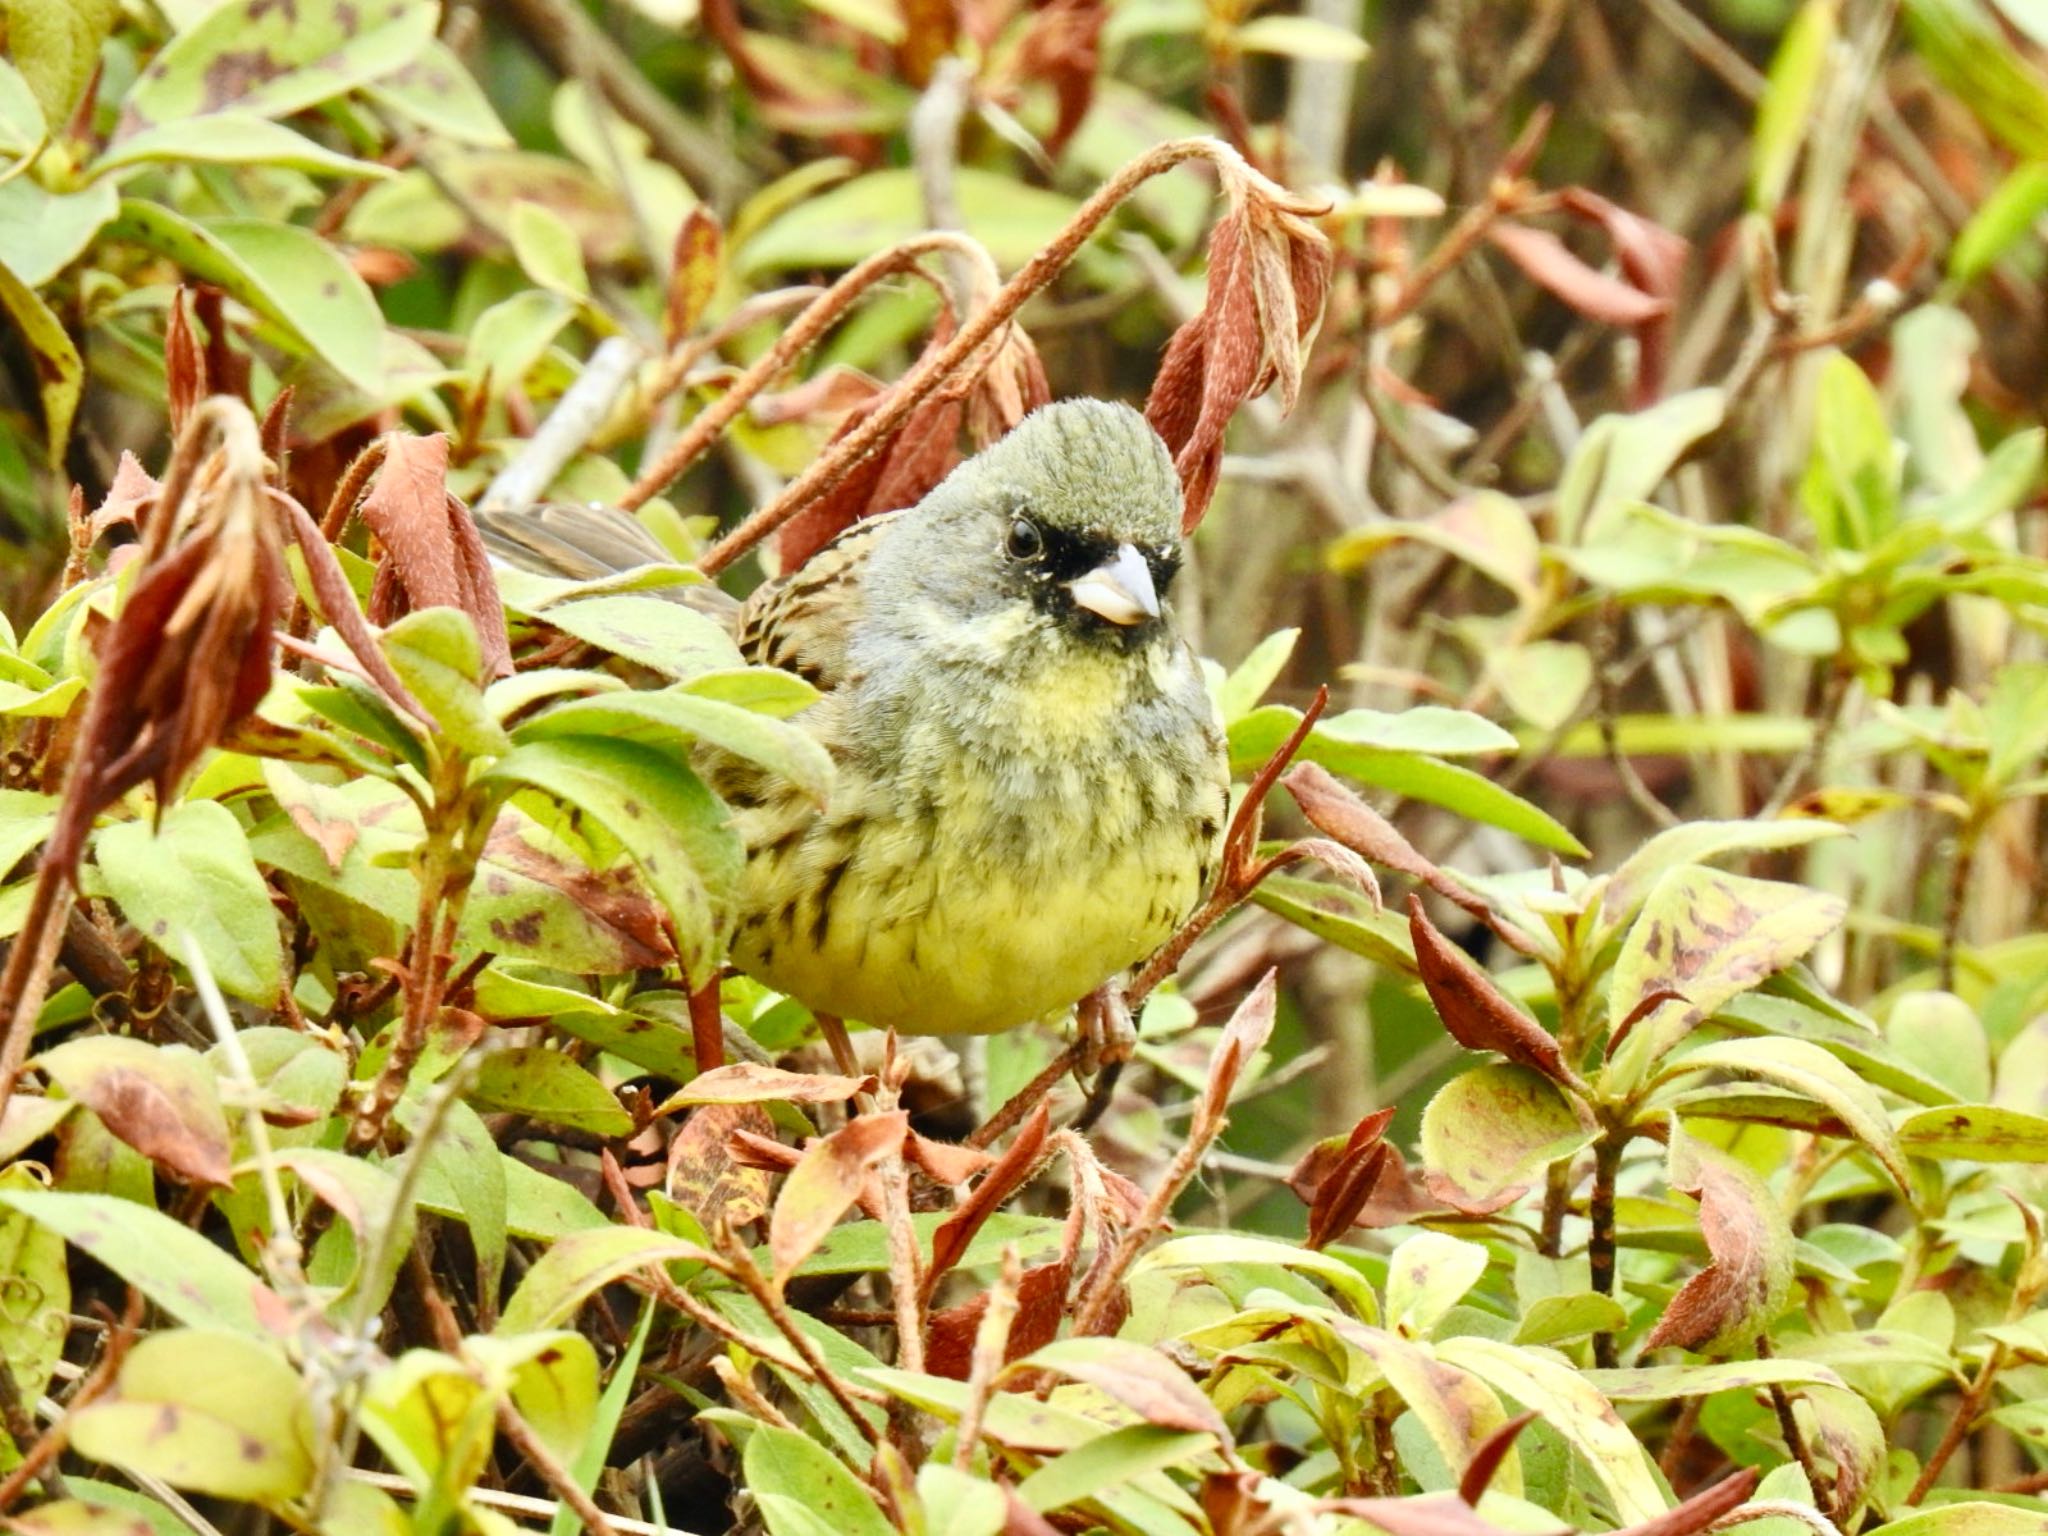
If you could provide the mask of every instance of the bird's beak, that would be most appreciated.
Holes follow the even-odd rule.
[[[1161,616],[1158,598],[1146,560],[1132,544],[1122,543],[1111,558],[1068,585],[1075,604],[1116,625],[1128,627]]]

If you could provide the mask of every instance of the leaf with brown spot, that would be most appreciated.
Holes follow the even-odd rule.
[[[1029,1177],[1045,1148],[1049,1130],[1049,1106],[1042,1100],[1002,1155],[971,1192],[937,1228],[933,1237],[931,1258],[924,1281],[924,1299],[928,1302],[941,1278],[957,1263],[983,1224]]]
[[[668,1146],[666,1189],[667,1196],[692,1213],[709,1232],[721,1217],[735,1228],[746,1226],[768,1213],[771,1175],[736,1158],[728,1145],[735,1134],[746,1130],[765,1135],[773,1126],[766,1112],[755,1104],[704,1105],[689,1115]]]
[[[1486,236],[1527,275],[1576,311],[1590,319],[1628,327],[1639,327],[1668,313],[1669,303],[1588,265],[1550,232],[1501,219],[1488,227]]]
[[[1697,864],[1668,870],[1651,890],[1616,959],[1609,999],[1610,1034],[1660,992],[1685,1000],[1659,1008],[1638,1027],[1645,1038],[1630,1045],[1655,1062],[1725,1003],[1802,957],[1841,923],[1847,908],[1841,899],[1801,886],[1732,875]]]
[[[1673,1127],[1668,1164],[1671,1186],[1698,1199],[1700,1226],[1712,1262],[1681,1287],[1644,1341],[1645,1350],[1674,1346],[1709,1353],[1728,1348],[1749,1349],[1788,1302],[1793,1275],[1793,1237],[1780,1203],[1758,1175],[1743,1163]]]
[[[668,1114],[688,1105],[782,1102],[795,1103],[843,1103],[860,1093],[873,1091],[877,1081],[873,1075],[857,1077],[792,1072],[766,1065],[742,1061],[700,1074],[658,1106],[655,1114]]]
[[[1073,1337],[1048,1344],[1015,1362],[1011,1371],[1047,1372],[1090,1386],[1159,1427],[1188,1432],[1213,1434],[1227,1448],[1233,1441],[1222,1414],[1180,1368],[1157,1349],[1133,1340],[1105,1337]]]
[[[776,1280],[784,1284],[860,1196],[868,1175],[887,1161],[901,1158],[910,1120],[906,1111],[896,1110],[861,1116],[829,1135],[810,1142],[779,1192],[770,1218],[769,1249]]]
[[[212,1071],[198,1055],[184,1046],[156,1046],[128,1037],[97,1035],[70,1040],[41,1055],[35,1063],[72,1098],[92,1110],[113,1135],[167,1170],[195,1184],[224,1188],[231,1184],[231,1143]]]
[[[1511,1003],[1482,968],[1437,929],[1425,913],[1419,895],[1409,896],[1410,931],[1420,975],[1432,1003],[1450,1034],[1467,1049],[1495,1051],[1560,1083],[1576,1082],[1576,1076],[1563,1061],[1557,1042],[1537,1021]]]
[[[701,203],[692,207],[677,232],[664,308],[663,326],[665,342],[672,348],[695,331],[716,292],[722,263],[724,234],[716,215]]]

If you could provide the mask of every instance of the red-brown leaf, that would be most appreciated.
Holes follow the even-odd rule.
[[[385,457],[360,506],[361,515],[386,550],[372,602],[372,620],[386,623],[400,611],[447,605],[467,614],[476,634],[488,676],[509,676],[512,666],[502,607],[483,544],[465,508],[447,491],[448,441],[445,434],[392,433],[387,437]],[[402,610],[393,600],[394,587],[404,598]]]
[[[1757,1468],[1745,1467],[1733,1472],[1660,1515],[1617,1531],[1613,1536],[1697,1536],[1748,1501],[1762,1476]]]
[[[777,1282],[786,1282],[860,1196],[868,1174],[890,1159],[901,1158],[909,1123],[908,1113],[899,1110],[864,1115],[809,1145],[779,1191],[770,1220],[769,1249]]]
[[[1014,1362],[1056,1338],[1065,1313],[1072,1268],[1070,1260],[1060,1259],[1024,1271],[1017,1292],[1018,1308],[1005,1348],[1005,1363]],[[986,1291],[961,1304],[930,1315],[926,1332],[926,1367],[932,1374],[957,1380],[966,1380],[970,1374],[975,1337],[989,1302]]]
[[[1420,975],[1431,1001],[1451,1035],[1468,1049],[1494,1051],[1563,1083],[1574,1077],[1563,1061],[1556,1040],[1540,1024],[1509,1001],[1483,969],[1441,933],[1429,919],[1418,895],[1409,895],[1410,930]]]
[[[1029,1177],[1044,1150],[1049,1131],[1049,1108],[1042,1100],[996,1163],[934,1233],[931,1260],[924,1285],[927,1301],[943,1275],[956,1265],[977,1231]]]
[[[1698,1351],[1736,1343],[1746,1347],[1786,1302],[1792,1280],[1792,1237],[1775,1197],[1760,1179],[1732,1157],[1694,1141],[1674,1139],[1672,1185],[1698,1198],[1700,1225],[1712,1262],[1682,1285],[1644,1341],[1645,1350],[1673,1345]]]
[[[1269,969],[1231,1016],[1211,1056],[1203,1098],[1190,1134],[1200,1137],[1213,1133],[1213,1127],[1219,1124],[1242,1071],[1269,1038],[1275,1021],[1277,998],[1277,973]]]
[[[722,262],[723,230],[715,214],[701,203],[692,207],[678,231],[673,250],[671,271],[664,309],[664,338],[671,348],[694,332],[716,292]]]
[[[1546,231],[1508,221],[1498,221],[1487,229],[1488,238],[1526,274],[1578,312],[1594,320],[1633,328],[1665,314],[1669,304],[1628,283],[1599,271],[1578,258],[1557,237]]]
[[[192,327],[188,312],[188,290],[180,289],[172,297],[165,339],[166,407],[169,426],[174,438],[183,430],[195,407],[208,393],[205,357]]]

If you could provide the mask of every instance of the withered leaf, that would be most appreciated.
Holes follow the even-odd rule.
[[[1668,302],[1586,264],[1551,232],[1501,219],[1488,227],[1487,237],[1526,274],[1579,313],[1591,319],[1629,327],[1640,326],[1669,312]]]
[[[1624,273],[1634,286],[1664,305],[1664,311],[1635,327],[1639,358],[1631,404],[1640,410],[1661,396],[1668,357],[1675,305],[1691,250],[1689,243],[1679,235],[1582,187],[1571,187],[1562,192],[1563,207],[1574,216],[1599,225],[1608,235]]]
[[[1192,1133],[1199,1138],[1209,1134],[1221,1120],[1243,1069],[1268,1040],[1275,1022],[1277,998],[1277,973],[1270,968],[1231,1016],[1211,1056],[1203,1097]]]
[[[995,1164],[995,1156],[978,1148],[937,1141],[913,1132],[906,1143],[906,1153],[911,1165],[940,1185],[956,1187]]]
[[[447,491],[448,441],[445,434],[392,433],[386,437],[384,458],[360,506],[361,516],[385,548],[371,600],[372,619],[383,624],[405,612],[436,606],[455,607],[468,617],[476,634],[487,674],[496,678],[511,674],[512,664],[501,601],[482,540],[465,507]]]
[[[1512,1418],[1489,1436],[1473,1453],[1460,1478],[1458,1495],[1465,1503],[1476,1507],[1523,1429],[1537,1417],[1535,1411],[1525,1411]]]
[[[1576,1077],[1563,1061],[1557,1042],[1537,1021],[1511,1003],[1482,968],[1438,930],[1424,911],[1420,896],[1409,895],[1410,930],[1420,975],[1431,1001],[1452,1037],[1469,1049],[1495,1051],[1558,1082],[1569,1083]]]
[[[702,203],[692,207],[679,228],[673,249],[671,271],[664,307],[663,325],[665,342],[672,348],[695,331],[717,288],[722,260],[723,230],[716,216]]]
[[[1018,1309],[1005,1346],[1005,1363],[1013,1362],[1055,1340],[1064,1317],[1072,1271],[1071,1259],[1062,1258],[1023,1271],[1017,1290]],[[971,1369],[975,1338],[990,1297],[985,1291],[966,1302],[929,1315],[926,1336],[926,1365],[931,1374],[966,1381]]]
[[[1369,861],[1419,881],[1438,894],[1491,925],[1494,916],[1487,904],[1449,873],[1423,855],[1384,817],[1317,763],[1298,763],[1281,780],[1312,825]]]
[[[1672,1186],[1700,1200],[1700,1226],[1712,1262],[1682,1286],[1644,1341],[1645,1350],[1673,1345],[1706,1353],[1728,1346],[1749,1347],[1788,1301],[1793,1275],[1793,1239],[1780,1202],[1758,1175],[1734,1157],[1673,1129],[1669,1165]]]
[[[1390,1150],[1381,1138],[1395,1111],[1390,1107],[1363,1116],[1332,1158],[1317,1158],[1323,1147],[1314,1148],[1297,1166],[1289,1181],[1299,1194],[1304,1183],[1308,1187],[1309,1225],[1305,1246],[1318,1251],[1350,1229],[1375,1188]],[[1310,1166],[1312,1158],[1323,1163],[1318,1169]]]
[[[777,1282],[784,1284],[858,1199],[868,1175],[886,1161],[901,1157],[909,1123],[908,1112],[897,1110],[860,1116],[840,1129],[809,1144],[779,1192],[770,1218],[769,1249]]]
[[[1014,68],[1019,76],[1051,85],[1057,106],[1055,125],[1042,141],[1047,155],[1056,159],[1084,120],[1093,101],[1099,62],[1100,37],[1109,9],[1103,0],[1051,0],[1034,11],[1015,54]]]
[[[1664,1513],[1620,1530],[1614,1536],[1698,1536],[1749,1500],[1762,1477],[1758,1468],[1745,1466],[1694,1494]]]
[[[874,1090],[875,1076],[853,1077],[795,1072],[744,1061],[701,1073],[659,1106],[655,1113],[664,1115],[687,1105],[779,1102],[800,1103],[842,1103],[860,1093]]]
[[[742,1227],[767,1214],[771,1175],[737,1161],[727,1143],[736,1132],[749,1131],[764,1135],[773,1127],[767,1113],[756,1104],[702,1105],[685,1120],[668,1147],[666,1191],[670,1198],[692,1212],[709,1231],[720,1217],[735,1227]]]
[[[925,1279],[925,1295],[928,1300],[938,1282],[958,1261],[981,1226],[1027,1179],[1045,1148],[1049,1130],[1049,1106],[1042,1100],[996,1163],[934,1233],[931,1257]]]
[[[166,408],[169,426],[174,437],[183,430],[199,402],[208,393],[206,360],[192,326],[189,314],[189,291],[181,288],[173,296],[169,309],[164,348],[166,379]]]
[[[1366,1522],[1392,1536],[1502,1536],[1499,1528],[1480,1517],[1468,1503],[1452,1493],[1421,1495],[1407,1498],[1357,1497],[1320,1500],[1312,1507],[1325,1512],[1349,1515]],[[1555,1536],[1568,1536],[1569,1528],[1561,1524],[1555,1528]],[[1532,1532],[1525,1536],[1550,1536],[1550,1533]]]
[[[1028,1366],[1088,1385],[1160,1428],[1212,1434],[1226,1447],[1232,1443],[1230,1431],[1220,1411],[1173,1361],[1155,1347],[1132,1340],[1103,1337],[1070,1339],[1037,1351]]]
[[[230,1141],[212,1072],[197,1054],[181,1046],[160,1047],[126,1037],[99,1035],[71,1040],[43,1054],[36,1063],[70,1096],[93,1111],[113,1135],[170,1172],[193,1183],[224,1188],[232,1183]]]

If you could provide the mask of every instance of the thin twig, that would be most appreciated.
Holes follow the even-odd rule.
[[[498,1408],[499,1429],[525,1461],[578,1517],[592,1536],[619,1536],[610,1518],[601,1510],[507,1398],[500,1401]]]

